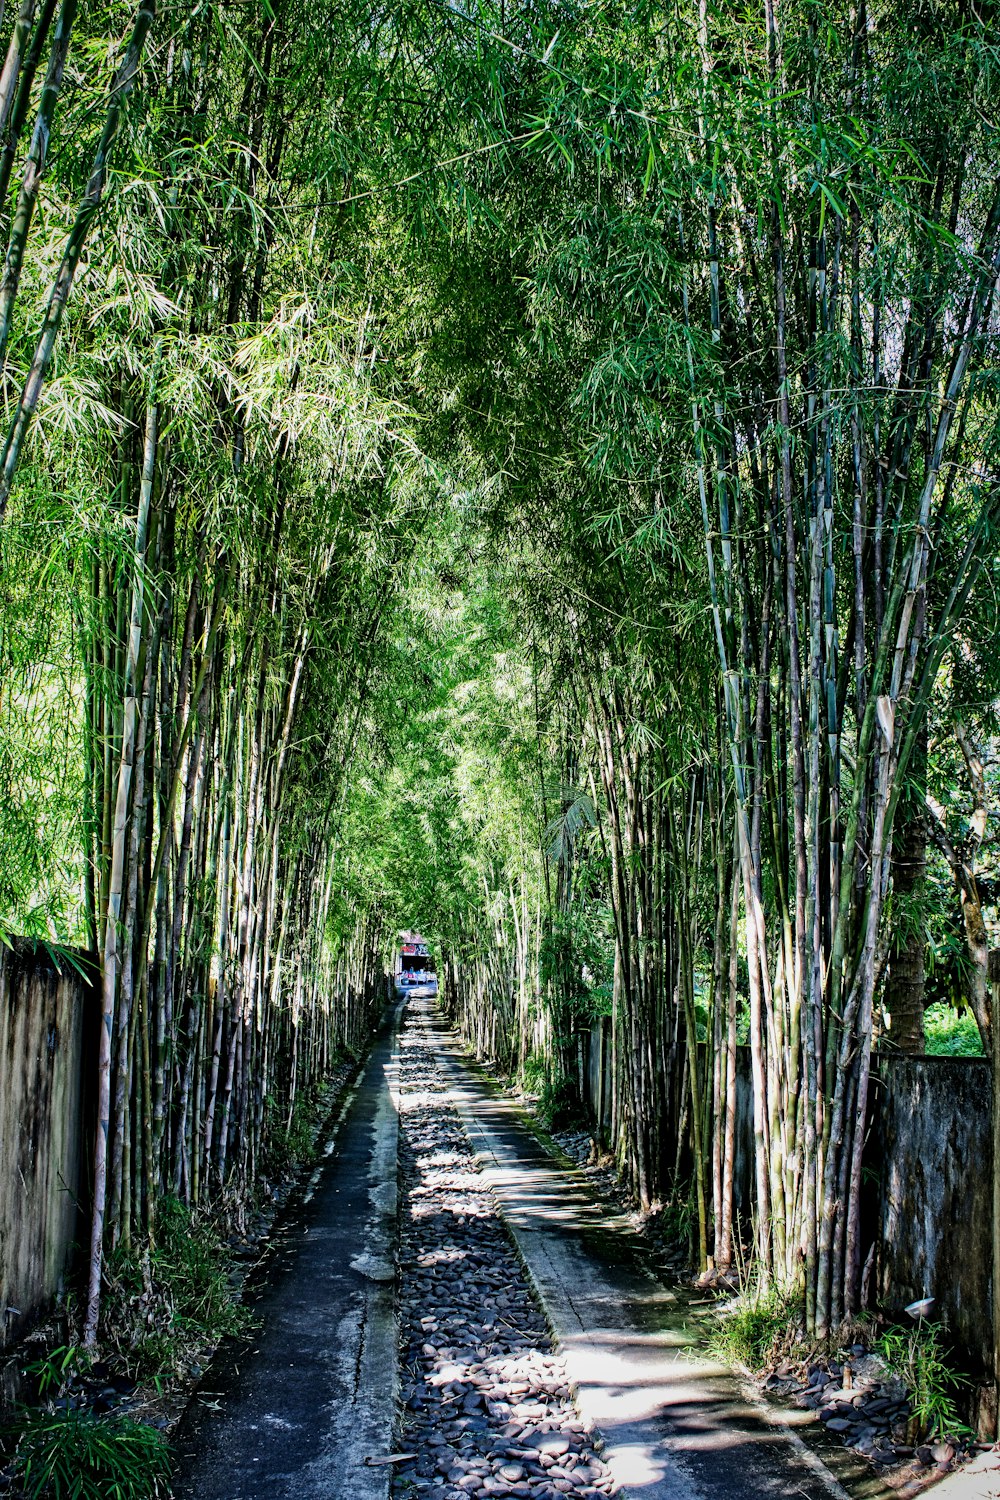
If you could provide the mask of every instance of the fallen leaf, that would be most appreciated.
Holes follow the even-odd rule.
[[[383,1456],[366,1456],[363,1461],[364,1465],[369,1466],[400,1463],[417,1457],[417,1453],[403,1453],[395,1453]]]

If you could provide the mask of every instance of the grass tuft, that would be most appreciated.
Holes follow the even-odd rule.
[[[907,1389],[918,1436],[962,1435],[969,1430],[961,1421],[955,1398],[952,1394],[968,1382],[951,1367],[942,1343],[940,1325],[925,1322],[916,1328],[889,1328],[874,1342],[873,1349],[890,1372],[898,1376]]]
[[[754,1373],[760,1372],[774,1363],[793,1341],[799,1325],[799,1304],[794,1296],[775,1287],[764,1290],[757,1288],[743,1293],[718,1314],[710,1341],[711,1352],[727,1363],[740,1365]]]
[[[52,1412],[42,1410],[23,1413],[15,1424],[16,1445],[10,1471],[16,1489],[29,1500],[152,1500],[169,1494],[170,1459],[167,1441],[161,1432],[126,1416],[114,1415],[99,1417],[88,1411],[64,1410]]]

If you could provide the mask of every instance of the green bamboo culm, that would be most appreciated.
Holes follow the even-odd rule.
[[[529,7],[272,3],[90,9],[66,0],[23,0],[0,24],[1,341],[8,423],[0,464],[0,932],[94,950],[103,1023],[85,1338],[107,1337],[109,1264],[152,1292],[177,1205],[239,1229],[256,1193],[269,1193],[326,1078],[371,1035],[403,929],[428,938],[447,1011],[480,1054],[531,1091],[550,1122],[590,1129],[642,1214],[656,1217],[707,1284],[752,1281],[764,1309],[831,1338],[871,1306],[878,1262],[862,1194],[872,1080],[885,1050],[921,1044],[924,1006],[968,1009],[967,1043],[993,1051],[986,954],[1000,943],[993,916],[998,465],[995,352],[1000,197],[994,173],[997,28],[952,0],[904,18],[881,0],[735,11],[722,5]],[[905,927],[916,1000],[905,1032],[891,976]],[[901,880],[900,808],[910,810],[916,878]]]

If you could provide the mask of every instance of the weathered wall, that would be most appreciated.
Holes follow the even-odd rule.
[[[989,1368],[991,1346],[992,1213],[991,1068],[984,1058],[897,1057],[876,1053],[863,1170],[861,1239],[863,1259],[875,1242],[877,1255],[870,1286],[871,1299],[884,1311],[898,1315],[909,1303],[931,1295],[937,1299],[933,1316],[944,1322],[969,1369]],[[749,1048],[739,1048],[737,1062],[737,1125],[734,1195],[737,1212],[747,1217],[752,1209],[755,1171]]]
[[[930,1295],[938,1299],[934,1316],[944,1322],[969,1369],[989,1368],[992,1334],[991,1290],[992,1270],[991,1223],[992,1203],[991,1070],[986,1058],[902,1057],[876,1054],[865,1160],[862,1212],[862,1253],[866,1258],[873,1241],[879,1250],[869,1289],[881,1308],[898,1314],[908,1303]],[[734,1188],[735,1209],[748,1229],[752,1212],[755,1171],[749,1048],[740,1047],[737,1056],[737,1118]],[[587,1032],[586,1102],[607,1133],[611,1117],[610,1021],[606,1018]]]
[[[991,1068],[985,1058],[887,1058],[878,1059],[879,1088],[867,1164],[879,1174],[881,1185],[881,1244],[878,1269],[878,1299],[887,1310],[897,1312],[908,1303],[931,1295],[938,1300],[933,1315],[946,1323],[959,1347],[981,1368],[989,1369],[992,1337],[992,1187]]]
[[[58,968],[45,952],[19,940],[12,949],[0,948],[0,1188],[0,1347],[13,1342],[60,1289],[80,1236],[79,1215],[87,1181],[91,1131],[87,1128],[89,1061],[93,1052],[99,1015],[94,989],[67,963]]]
[[[606,1138],[610,1129],[613,1103],[612,1046],[611,1017],[604,1016],[595,1021],[585,1035],[586,1043],[585,1090],[584,1097],[602,1136]]]

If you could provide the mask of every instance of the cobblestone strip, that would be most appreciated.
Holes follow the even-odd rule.
[[[519,1496],[539,1500],[576,1496],[602,1500],[615,1486],[570,1398],[565,1371],[488,1189],[484,1186],[459,1117],[447,1098],[447,1080],[435,1056],[435,1040],[418,1017],[411,1017],[402,1036],[401,1153],[404,1191],[401,1254],[401,1350],[402,1450],[415,1456],[394,1468],[393,1499],[467,1500],[469,1496]]]

